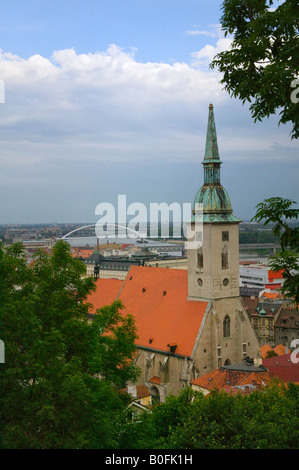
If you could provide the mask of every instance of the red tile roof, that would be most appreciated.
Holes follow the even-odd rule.
[[[188,292],[187,283],[187,271],[152,267],[132,266],[124,281],[98,279],[97,284],[97,291],[89,296],[88,301],[93,304],[95,308],[99,308],[115,299],[119,290],[118,298],[124,306],[124,312],[134,315],[138,338],[136,342],[137,346],[169,352],[168,344],[177,344],[175,354],[190,356],[207,306],[208,302],[187,301]],[[107,283],[103,286],[103,281],[112,281]]]
[[[145,386],[147,385],[137,385],[136,388],[137,394],[136,398],[139,399],[150,396],[151,394],[151,393],[147,387]]]
[[[268,344],[266,344],[260,347],[260,352],[263,359],[267,357],[267,354],[268,352],[273,350],[273,348]]]
[[[123,281],[118,279],[97,279],[96,284],[96,291],[89,295],[86,301],[94,306],[94,309],[91,309],[90,313],[95,313],[95,310],[106,305],[110,305],[116,298],[118,294],[123,283]]]
[[[161,382],[161,381],[160,377],[155,376],[153,377],[150,379],[149,378],[149,382],[156,383],[156,384],[160,384]]]
[[[279,345],[275,347],[274,346],[274,351],[279,355],[277,356],[285,355],[286,353],[286,347],[282,344]],[[288,353],[292,352],[288,349],[287,352]]]
[[[266,344],[260,347],[260,352],[262,356],[263,360],[267,358],[267,353],[270,351],[275,351],[278,356],[285,355],[286,351],[286,347],[282,344],[279,345],[273,348],[268,344]],[[288,352],[290,353],[290,351],[288,348]],[[277,357],[276,355],[275,357]]]
[[[213,371],[192,381],[191,384],[211,391],[215,390],[237,391],[232,388],[239,387],[243,387],[253,385],[256,389],[259,384],[265,386],[272,378],[269,372],[261,370],[262,371],[238,370],[221,368]]]
[[[287,354],[276,357],[268,358],[263,360],[263,366],[267,368],[271,374],[280,378],[284,382],[290,382],[299,383],[299,363],[293,363],[291,359],[291,354]]]

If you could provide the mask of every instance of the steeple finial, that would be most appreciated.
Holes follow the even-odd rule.
[[[204,157],[204,161],[207,161],[205,160],[211,161],[211,160],[220,162],[217,138],[215,122],[213,108],[214,110],[214,108],[213,104],[209,104],[209,113],[207,130],[206,141],[205,153]]]

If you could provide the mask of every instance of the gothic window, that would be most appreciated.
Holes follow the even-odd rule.
[[[230,317],[227,315],[226,315],[223,322],[223,337],[230,337]]]
[[[153,405],[160,404],[160,395],[159,391],[157,387],[152,387],[150,391],[151,393],[151,400]]]
[[[221,258],[222,264],[222,269],[228,269],[228,251],[227,247],[224,247],[222,250]]]
[[[229,232],[227,231],[223,231],[222,234],[222,241],[229,241]]]
[[[197,252],[197,268],[200,270],[204,269],[203,268],[203,253],[202,248],[199,248]]]

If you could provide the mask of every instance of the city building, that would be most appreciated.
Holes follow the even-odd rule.
[[[283,270],[276,273],[271,270],[268,266],[264,265],[248,265],[242,264],[239,268],[239,283],[240,287],[257,288],[263,289],[266,293],[278,293],[284,281],[282,274]]]
[[[256,334],[260,346],[268,344],[272,347],[276,346],[274,335],[274,324],[278,314],[282,306],[281,304],[278,304],[259,302],[254,312],[251,313],[250,317],[252,326]]]
[[[286,305],[284,304],[279,311],[274,324],[274,340],[277,345],[281,343],[285,346],[290,347],[293,340],[299,339],[299,311],[291,305]]]
[[[146,385],[150,392],[154,402],[164,401],[168,393],[177,394],[192,381],[201,376],[223,366],[242,363],[244,358],[258,359],[259,344],[239,295],[239,219],[234,217],[229,196],[220,181],[220,162],[213,108],[210,104],[204,160],[204,183],[197,193],[194,202],[192,218],[187,224],[187,238],[194,235],[196,243],[187,247],[187,270],[142,266],[132,266],[123,282],[116,279],[97,279],[97,290],[89,295],[88,302],[94,306],[94,311],[90,314],[95,314],[97,309],[118,299],[124,306],[124,311],[134,316],[138,337],[136,344],[138,352],[135,359],[136,364],[141,370],[141,374],[136,385]],[[203,208],[200,213],[198,207]]]
[[[92,277],[105,279],[114,278],[124,280],[132,265],[136,265],[138,266],[144,263],[140,260],[117,257],[106,257],[98,253],[94,253],[90,256],[85,258],[80,258],[82,262],[84,262],[86,266],[86,277]]]

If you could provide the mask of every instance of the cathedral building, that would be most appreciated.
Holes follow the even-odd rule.
[[[241,363],[244,358],[257,359],[259,348],[258,342],[247,315],[243,308],[239,293],[239,226],[240,220],[233,215],[230,199],[220,180],[220,161],[218,147],[213,106],[209,105],[209,111],[205,153],[203,161],[204,173],[204,183],[195,196],[192,217],[187,223],[187,247],[188,269],[184,270],[138,266],[132,266],[124,281],[116,279],[98,279],[96,291],[87,299],[94,307],[94,315],[96,309],[120,299],[126,312],[134,316],[138,337],[136,341],[137,351],[135,362],[142,372],[138,380],[138,385],[147,385],[155,402],[164,401],[168,393],[177,394],[193,380],[225,365]]]

